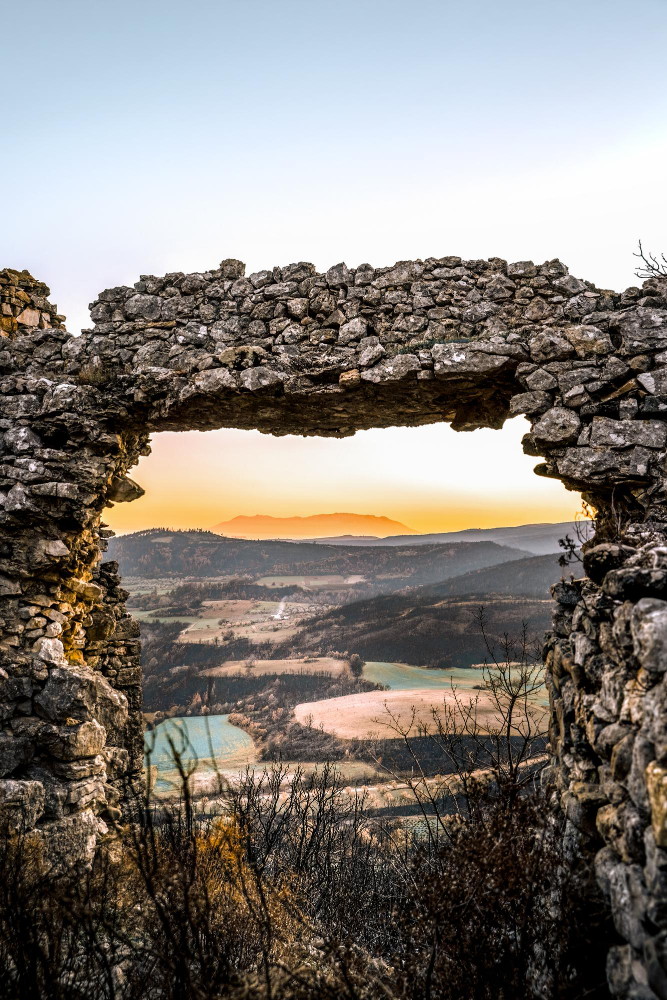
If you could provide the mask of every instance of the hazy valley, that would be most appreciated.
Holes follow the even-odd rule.
[[[520,637],[523,627],[532,645],[550,624],[550,588],[561,576],[558,541],[573,525],[545,525],[408,537],[336,538],[329,541],[231,538],[213,532],[154,529],[110,539],[108,557],[118,561],[129,596],[128,610],[141,621],[145,717],[150,728],[157,726],[153,765],[157,770],[157,791],[166,795],[174,779],[173,762],[163,743],[167,732],[187,732],[181,718],[207,718],[205,729],[216,750],[217,764],[230,777],[242,767],[276,760],[313,767],[334,760],[351,782],[385,790],[373,793],[379,809],[393,808],[379,759],[393,759],[398,775],[411,764],[396,727],[416,713],[409,746],[428,770],[443,770],[428,744],[429,715],[443,711],[459,697],[485,710],[483,663],[502,653],[503,636]],[[195,783],[205,789],[212,764],[210,747],[201,745],[196,755],[201,758]],[[485,630],[480,630],[479,609],[484,608]]]

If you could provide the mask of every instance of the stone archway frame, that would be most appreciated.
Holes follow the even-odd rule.
[[[364,428],[448,421],[458,430],[501,426],[508,415],[525,413],[532,424],[523,449],[544,459],[535,470],[580,492],[598,511],[598,537],[586,557],[587,578],[556,588],[557,611],[546,647],[547,683],[551,699],[554,797],[565,811],[576,842],[597,851],[599,873],[626,943],[614,952],[613,974],[631,984],[635,969],[662,968],[659,936],[647,916],[662,892],[654,871],[667,869],[667,750],[664,675],[667,653],[665,458],[667,443],[667,282],[654,279],[616,295],[570,275],[560,262],[466,261],[449,256],[382,268],[334,266],[322,275],[305,262],[245,276],[243,265],[231,259],[204,273],[143,276],[134,286],[106,289],[91,306],[93,329],[71,338],[44,287],[26,272],[0,271],[0,441],[2,445],[0,583],[0,708],[0,824],[6,831],[20,822],[44,839],[58,864],[89,856],[97,835],[118,818],[125,781],[139,782],[143,763],[138,625],[127,615],[116,565],[99,562],[108,532],[101,519],[106,504],[134,499],[143,492],[127,475],[155,431],[239,427],[279,434],[345,435]]]

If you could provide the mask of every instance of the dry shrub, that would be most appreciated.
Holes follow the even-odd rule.
[[[560,821],[551,817],[539,792],[514,800],[480,801],[472,817],[453,816],[437,848],[429,838],[413,838],[396,826],[383,830],[361,803],[347,803],[334,773],[306,780],[302,775],[287,795],[279,793],[283,777],[276,768],[261,778],[253,776],[232,797],[225,819],[196,818],[190,808],[143,814],[141,825],[126,832],[121,850],[101,851],[92,869],[53,878],[26,838],[4,843],[0,858],[0,995],[4,998],[75,1000],[212,1000],[216,998],[310,1000],[315,998],[452,1000],[605,997],[604,959],[611,935],[607,914],[587,867],[576,868],[563,855]]]
[[[604,961],[613,931],[604,902],[587,865],[576,866],[563,855],[561,822],[549,814],[542,794],[536,793],[513,802],[511,809],[502,800],[478,811],[472,820],[451,825],[449,843],[433,857],[416,856],[413,876],[418,887],[409,904],[395,914],[401,928],[403,959],[397,980],[398,996],[442,1000],[520,1000],[546,998],[608,997]]]
[[[55,875],[28,836],[0,840],[0,997],[7,1000],[397,1000],[568,1000],[607,997],[604,965],[614,931],[589,866],[566,855],[563,816],[553,814],[535,781],[545,758],[541,714],[532,703],[537,676],[524,631],[517,645],[506,637],[489,670],[488,688],[501,722],[494,728],[480,729],[474,707],[439,716],[435,732],[428,736],[454,781],[433,782],[414,757],[413,777],[406,782],[419,823],[384,821],[370,810],[363,794],[348,794],[332,764],[310,775],[278,765],[245,775],[237,786],[217,788],[218,816],[207,815],[191,798],[189,776],[174,745],[172,749],[183,788],[179,804],[134,803],[136,820],[99,852],[91,868]],[[414,746],[396,723],[410,755]]]

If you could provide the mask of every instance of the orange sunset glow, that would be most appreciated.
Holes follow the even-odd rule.
[[[106,520],[119,534],[157,526],[176,528],[208,528],[239,515],[267,514],[278,518],[340,512],[381,515],[399,521],[420,533],[572,519],[581,506],[580,495],[567,491],[561,483],[535,476],[533,469],[538,460],[523,454],[520,441],[529,426],[522,416],[508,422],[501,431],[483,429],[472,433],[456,433],[446,423],[420,427],[362,431],[347,439],[274,437],[254,431],[222,430],[212,432],[164,433],[153,438],[151,455],[142,459],[130,474],[147,492],[137,502],[117,504],[106,512]]]

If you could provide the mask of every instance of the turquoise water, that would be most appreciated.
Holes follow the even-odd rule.
[[[167,791],[179,783],[169,741],[170,737],[187,771],[196,764],[204,771],[211,771],[213,758],[221,769],[234,765],[239,770],[253,759],[254,744],[251,737],[243,730],[229,723],[229,715],[168,719],[158,724],[153,731],[145,733],[145,751],[150,753],[150,764],[156,767],[158,772],[155,786],[156,792]]]

